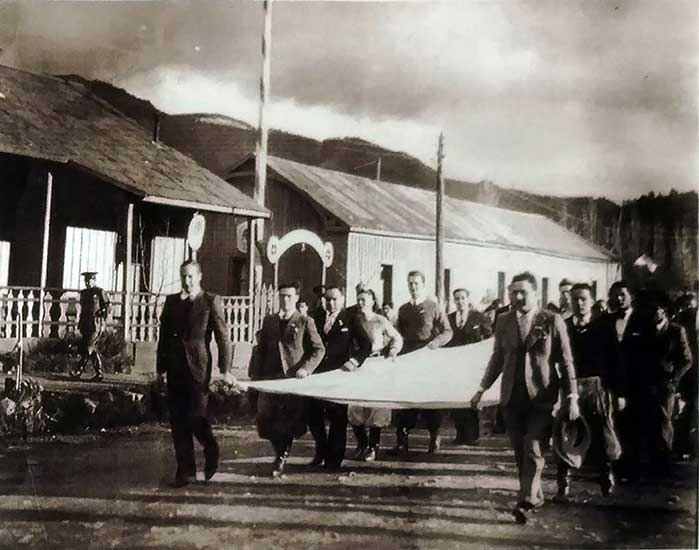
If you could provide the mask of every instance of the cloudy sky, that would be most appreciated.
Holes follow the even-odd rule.
[[[414,155],[434,166],[438,132],[444,129],[446,144],[445,175],[474,181],[489,179],[503,186],[562,195],[604,195],[618,200],[647,192],[696,189],[698,167],[697,100],[698,13],[695,0],[650,0],[646,1],[580,0],[456,0],[452,2],[274,2],[270,125],[317,138],[355,136]],[[0,2],[0,63],[51,73],[75,73],[112,82],[170,112],[218,112],[256,124],[262,4],[242,1],[192,2],[181,0],[173,2]]]

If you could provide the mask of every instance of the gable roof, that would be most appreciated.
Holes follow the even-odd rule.
[[[260,206],[252,199],[181,153],[159,142],[153,143],[142,127],[93,94],[81,84],[0,65],[0,152],[76,165],[150,202],[258,217],[269,217],[268,209]]]
[[[277,157],[268,156],[268,165],[278,175],[356,232],[424,238],[435,238],[435,192],[404,185],[385,182],[298,163]],[[604,262],[615,261],[613,257],[585,239],[544,216],[514,211],[450,197],[444,197],[444,220],[445,238],[452,241],[530,251],[569,258],[581,258]]]

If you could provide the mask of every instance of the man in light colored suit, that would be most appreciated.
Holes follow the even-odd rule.
[[[252,380],[265,380],[289,378],[304,378],[310,375],[323,359],[325,349],[313,319],[310,315],[302,315],[295,309],[299,296],[299,289],[296,283],[279,285],[279,312],[265,317],[258,335],[258,343],[254,351],[249,374]],[[275,395],[262,392],[258,397],[256,421],[259,436],[272,442],[276,455],[272,471],[272,477],[279,477],[283,474],[293,440],[305,434],[307,430],[307,405],[304,398],[288,395]]]
[[[541,481],[544,464],[542,445],[547,437],[554,404],[557,400],[559,388],[563,389],[563,413],[573,420],[579,417],[574,365],[565,324],[560,315],[540,308],[537,303],[537,280],[530,272],[524,272],[513,277],[510,289],[511,311],[503,314],[496,324],[494,350],[481,382],[481,386],[471,400],[471,406],[476,407],[484,393],[502,373],[500,402],[508,434],[515,453],[520,485],[519,500],[512,512],[518,523],[526,523],[528,514],[544,503]]]

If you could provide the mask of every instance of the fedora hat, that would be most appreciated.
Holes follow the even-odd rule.
[[[557,456],[567,464],[572,467],[577,469],[581,466],[590,445],[591,439],[589,427],[583,416],[579,416],[576,420],[571,421],[559,412],[554,420],[553,433],[553,447]]]

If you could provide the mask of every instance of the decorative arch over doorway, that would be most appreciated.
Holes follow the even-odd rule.
[[[297,229],[289,232],[280,238],[273,236],[270,237],[267,244],[267,256],[268,260],[274,267],[274,288],[277,289],[278,285],[278,271],[279,261],[283,254],[292,247],[299,244],[310,246],[319,255],[322,265],[322,277],[321,284],[325,285],[326,279],[326,269],[332,265],[334,258],[334,249],[332,243],[328,241],[323,242],[321,238],[313,232],[305,229]]]

